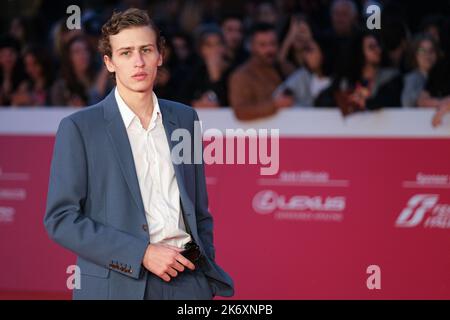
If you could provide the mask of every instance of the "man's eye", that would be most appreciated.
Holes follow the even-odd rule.
[[[144,48],[142,51],[145,53],[147,53],[151,51],[149,48]]]
[[[120,54],[126,56],[129,54],[129,51],[125,51]]]

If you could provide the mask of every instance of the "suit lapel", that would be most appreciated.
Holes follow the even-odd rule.
[[[180,195],[181,206],[184,217],[185,224],[187,224],[190,230],[192,235],[197,243],[200,243],[198,238],[197,227],[193,216],[195,213],[195,208],[193,203],[189,197],[186,188],[185,178],[184,163],[176,164],[172,161]],[[163,123],[171,153],[175,145],[175,141],[172,141],[171,138],[173,131],[178,128],[182,128],[178,117],[168,102],[166,101],[158,99],[162,115]]]
[[[115,98],[113,89],[109,95],[105,99],[104,111],[105,119],[107,122],[106,128],[110,141],[113,146],[114,151],[124,177],[132,196],[136,204],[141,211],[145,212],[141,195],[133,156],[126,129],[119,111]]]
[[[175,141],[171,141],[171,137],[174,130],[181,127],[179,123],[179,119],[170,106],[164,100],[158,99],[162,115],[163,123],[166,135],[171,153],[175,145]],[[183,167],[183,163],[179,164],[174,164],[172,160],[172,165],[173,165],[176,178],[181,195],[182,192],[186,192],[185,187],[185,180]]]

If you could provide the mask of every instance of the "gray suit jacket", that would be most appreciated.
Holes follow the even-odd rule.
[[[74,299],[143,299],[145,291],[147,271],[141,264],[146,249],[149,243],[148,229],[132,153],[126,130],[112,90],[104,100],[93,106],[81,110],[63,119],[57,131],[51,169],[44,225],[51,239],[78,255],[77,263],[81,271],[81,289],[74,289],[73,295]],[[209,282],[213,295],[230,296],[234,295],[233,280],[215,262],[215,251],[213,243],[213,219],[208,210],[208,202],[203,164],[173,164],[179,188],[182,212],[194,238],[206,258],[201,267]],[[159,99],[163,122],[171,150],[174,144],[169,137],[175,128],[186,128],[194,138],[194,122],[198,117],[194,109],[175,102]]]

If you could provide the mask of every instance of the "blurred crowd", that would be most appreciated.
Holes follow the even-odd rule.
[[[96,48],[102,25],[115,10],[137,7],[148,10],[166,40],[163,65],[159,70],[154,90],[158,97],[180,101],[196,108],[211,108],[232,107],[238,120],[250,120],[274,114],[281,108],[294,107],[302,108],[339,107],[344,115],[359,111],[391,107],[432,107],[440,110],[435,125],[450,108],[450,24],[448,3],[442,1],[443,7],[427,5],[427,10],[417,7],[415,11],[407,12],[413,2],[405,1],[292,0],[209,1],[185,0],[147,1],[143,0],[115,1],[78,1],[81,10],[81,29],[69,30],[66,24],[68,6],[77,1],[28,1],[28,9],[11,16],[2,26],[0,42],[0,107],[61,106],[88,106],[101,100],[114,86],[114,79],[107,71]],[[381,10],[381,29],[368,30],[366,7],[373,4],[378,5]]]

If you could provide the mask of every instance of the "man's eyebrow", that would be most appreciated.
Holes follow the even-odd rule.
[[[122,47],[120,48],[119,48],[115,51],[125,50],[129,50],[135,48],[133,47]]]
[[[151,47],[155,47],[155,45],[150,43],[151,44],[147,44],[140,46],[140,48]]]
[[[127,47],[122,47],[116,50],[116,51],[125,50],[131,50],[135,48],[134,46],[131,46]],[[143,48],[151,46],[151,47],[155,47],[155,45],[153,44],[144,44],[146,45],[139,46],[139,48]]]

